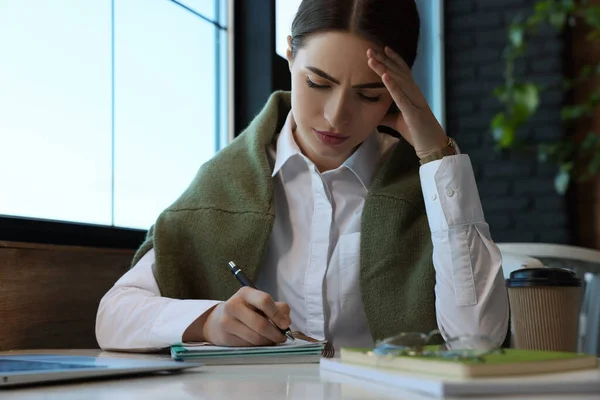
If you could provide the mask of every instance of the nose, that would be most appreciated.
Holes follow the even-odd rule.
[[[343,127],[348,123],[351,114],[348,96],[341,91],[339,93],[332,95],[326,104],[324,112],[324,116],[332,128],[342,131],[344,131]]]

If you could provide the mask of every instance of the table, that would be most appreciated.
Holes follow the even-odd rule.
[[[423,400],[432,398],[409,392],[405,392],[355,380],[351,378],[321,374],[317,364],[290,365],[280,364],[278,365],[216,366],[206,366],[171,375],[147,376],[97,381],[73,382],[22,388],[0,389],[0,399],[5,400],[23,400],[56,399],[65,400],[84,399],[88,400],[163,399],[175,400],[204,399],[230,399],[237,400],[252,399],[329,400],[390,399]],[[169,355],[154,355],[105,352],[98,350],[37,350],[33,351],[0,352],[1,355],[53,353],[90,356],[169,359]],[[522,397],[527,400],[554,399],[597,400],[597,396],[534,396]],[[521,397],[510,396],[504,399],[520,400]],[[483,398],[470,397],[470,400],[483,400]]]

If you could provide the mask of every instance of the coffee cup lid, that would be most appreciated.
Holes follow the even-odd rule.
[[[575,287],[582,286],[583,282],[576,275],[573,271],[561,268],[524,268],[516,270],[510,273],[509,279],[506,279],[506,286],[510,288],[523,287],[554,286],[560,286]]]

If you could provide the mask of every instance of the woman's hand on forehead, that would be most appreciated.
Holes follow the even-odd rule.
[[[435,117],[426,100],[412,76],[411,70],[401,56],[386,46],[383,53],[372,48],[367,51],[368,66],[380,76],[391,96],[400,110],[400,113],[387,116],[383,123],[398,131],[414,148],[419,158],[423,158],[443,148],[447,143],[448,139],[443,129]]]

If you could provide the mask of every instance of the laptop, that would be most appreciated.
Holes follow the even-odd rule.
[[[201,366],[203,364],[162,360],[84,356],[46,354],[29,354],[25,355],[0,355],[0,387],[16,386],[57,381],[63,381],[129,375],[134,375],[182,370]]]

